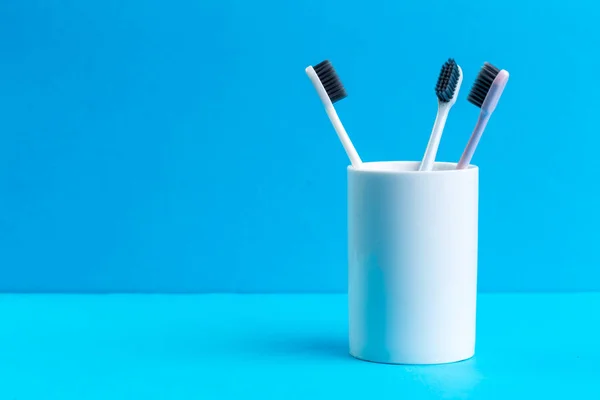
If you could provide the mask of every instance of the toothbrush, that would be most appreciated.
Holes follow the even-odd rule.
[[[312,82],[325,108],[327,114],[340,140],[353,167],[357,168],[361,166],[362,162],[339,118],[333,104],[347,97],[347,93],[331,63],[327,59],[313,67],[309,66],[304,70]]]
[[[467,100],[481,109],[478,121],[466,147],[457,165],[457,169],[463,169],[468,167],[475,151],[482,134],[489,120],[497,105],[509,78],[509,73],[505,70],[501,70],[488,62],[485,62],[474,82]]]
[[[454,59],[450,58],[442,67],[438,79],[435,89],[435,92],[438,98],[438,110],[436,118],[423,159],[419,167],[419,171],[428,171],[432,170],[443,131],[449,112],[452,107],[455,103],[462,83],[463,76],[461,68],[457,64]]]

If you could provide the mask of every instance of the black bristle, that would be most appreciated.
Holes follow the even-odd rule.
[[[468,97],[467,100],[476,106],[481,108],[491,86],[494,80],[500,71],[498,68],[487,62],[485,62],[479,73],[476,78]]]
[[[325,60],[313,67],[319,79],[323,85],[332,103],[334,103],[347,97],[347,93],[331,63],[327,60]]]
[[[444,63],[441,69],[435,89],[435,92],[438,98],[442,102],[449,102],[454,95],[460,76],[460,72],[457,64],[454,59],[450,58],[447,62]]]

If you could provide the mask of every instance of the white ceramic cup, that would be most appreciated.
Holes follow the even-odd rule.
[[[478,168],[474,166],[456,171],[456,163],[435,163],[433,171],[423,172],[417,171],[419,162],[390,162],[364,162],[359,169],[348,166],[348,237],[349,273],[348,277],[349,335],[350,354],[357,358],[375,362],[405,364],[433,364],[455,362],[473,357],[475,348],[477,275],[478,217]]]

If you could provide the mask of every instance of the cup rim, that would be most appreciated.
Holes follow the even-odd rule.
[[[361,167],[357,168],[352,165],[347,166],[347,170],[354,173],[377,174],[408,175],[412,174],[419,175],[462,174],[479,170],[478,165],[470,164],[467,168],[459,170],[455,167],[459,164],[455,162],[444,162],[440,161],[434,163],[434,167],[446,167],[443,169],[437,169],[429,171],[420,171],[416,170],[420,164],[420,161],[411,161],[405,160],[401,161],[397,160],[391,160],[387,161],[373,161],[363,162]],[[405,167],[409,165],[416,169],[399,169],[389,168],[393,166]]]

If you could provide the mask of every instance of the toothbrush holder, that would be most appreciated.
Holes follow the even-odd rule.
[[[436,162],[432,171],[418,171],[419,162],[403,161],[364,162],[360,168],[348,167],[348,268],[349,351],[357,359],[375,362],[398,364],[438,364],[460,361],[473,357],[475,350],[476,322],[478,224],[478,167],[472,165],[464,169],[456,170],[457,163]]]

